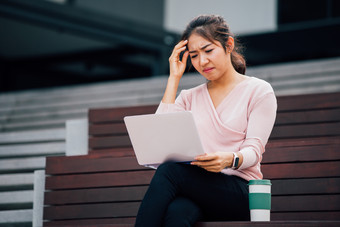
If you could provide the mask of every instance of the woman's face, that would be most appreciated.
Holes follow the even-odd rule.
[[[218,41],[212,42],[195,33],[189,37],[188,42],[188,48],[192,63],[196,70],[208,80],[213,81],[219,79],[225,75],[231,65],[230,63],[230,54],[226,52],[222,46]]]

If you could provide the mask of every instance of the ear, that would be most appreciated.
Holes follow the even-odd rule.
[[[231,36],[229,36],[226,45],[227,43],[227,52],[229,52],[229,53],[233,51],[234,47],[234,38]]]

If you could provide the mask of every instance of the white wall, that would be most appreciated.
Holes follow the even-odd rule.
[[[233,34],[247,34],[270,31],[274,31],[277,27],[276,19],[277,9],[276,11],[277,0],[165,0],[165,4],[164,27],[169,30],[181,33],[185,28],[188,22],[193,18],[200,14],[217,14],[223,16],[227,21]]]

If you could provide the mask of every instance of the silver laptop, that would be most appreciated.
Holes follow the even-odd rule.
[[[147,165],[158,164],[169,161],[180,162],[188,162],[193,161],[195,156],[204,154],[204,152],[199,136],[194,120],[193,116],[191,112],[186,111],[184,112],[158,114],[154,114],[130,116],[126,116],[124,119],[133,148],[137,158],[138,163],[141,165]]]

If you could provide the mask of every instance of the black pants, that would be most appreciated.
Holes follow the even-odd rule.
[[[220,173],[215,173],[209,172],[201,168],[187,164],[173,163],[166,163],[159,166],[152,180],[139,209],[136,221],[136,226],[150,227],[167,226],[190,226],[199,220],[210,221],[226,221],[231,220],[235,221],[250,220],[249,210],[247,181],[235,176],[230,176]]]

